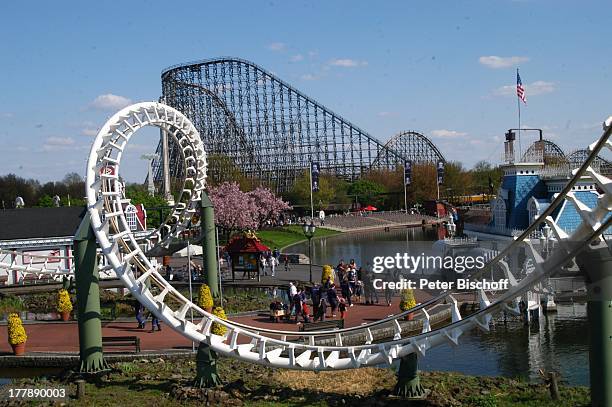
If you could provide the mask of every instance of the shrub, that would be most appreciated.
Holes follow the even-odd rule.
[[[8,332],[9,344],[14,345],[25,343],[27,339],[27,336],[21,320],[17,313],[10,313],[8,320]]]
[[[400,309],[402,312],[410,309],[416,306],[416,303],[413,291],[413,290],[408,288],[402,290],[401,293]]]
[[[66,312],[70,313],[73,309],[73,306],[70,297],[69,293],[65,289],[61,289],[58,293],[58,301],[57,308],[58,312],[62,313]]]
[[[226,327],[222,325],[214,322],[211,328],[211,332],[216,335],[222,336],[226,333],[227,329]],[[213,314],[218,317],[222,319],[227,320],[227,317],[222,307],[215,307],[213,310]]]
[[[22,296],[24,306],[29,312],[38,313],[48,313],[57,311],[57,294],[53,292],[49,292],[41,294],[30,294]]]
[[[1,315],[19,312],[25,310],[22,302],[20,298],[12,296],[7,296],[0,299],[0,315]]]
[[[209,286],[205,284],[202,284],[199,291],[198,305],[202,308],[205,309],[211,308],[213,305],[213,300]]]
[[[332,283],[334,282],[333,271],[333,270],[332,266],[328,265],[324,265],[323,268],[322,272],[321,283],[323,284],[327,281],[328,277]]]

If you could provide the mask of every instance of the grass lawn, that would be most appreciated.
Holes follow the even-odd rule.
[[[70,398],[61,405],[74,406],[154,406],[158,407],[175,406],[280,406],[358,406],[367,407],[412,405],[426,407],[467,406],[474,407],[519,406],[548,407],[589,405],[589,389],[585,387],[568,387],[560,384],[561,401],[552,401],[546,386],[542,383],[531,383],[518,379],[498,377],[480,377],[441,372],[420,372],[422,386],[432,391],[426,400],[413,403],[390,396],[396,381],[394,370],[372,367],[353,370],[322,372],[309,372],[275,369],[221,357],[218,361],[217,368],[224,385],[213,389],[199,389],[191,387],[195,374],[195,360],[169,361],[158,359],[113,364],[111,373],[96,383],[92,380],[86,384],[84,400],[75,400],[76,387],[71,378],[61,382],[57,379],[16,379],[10,386],[14,388],[48,388],[65,387]],[[34,403],[15,401],[9,405],[34,405]]]
[[[263,241],[261,242],[272,249],[276,247],[279,249],[298,242],[306,240],[306,238],[302,230],[301,225],[291,225],[278,228],[257,231],[257,236]],[[314,238],[319,237],[329,236],[341,233],[333,230],[317,227]]]

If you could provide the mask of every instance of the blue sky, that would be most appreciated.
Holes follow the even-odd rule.
[[[156,100],[160,94],[160,70],[178,63],[220,56],[234,56],[248,59],[264,67],[382,141],[403,130],[418,130],[431,138],[449,159],[462,161],[468,168],[479,160],[500,161],[504,130],[518,126],[514,71],[519,64],[528,102],[522,110],[523,125],[544,128],[545,136],[569,151],[586,145],[600,136],[601,123],[612,111],[608,96],[612,86],[612,55],[609,44],[612,33],[610,3],[590,1],[487,1],[432,2],[298,1],[188,2],[129,1],[65,2],[30,1],[4,2],[0,8],[0,140],[2,147],[0,174],[12,173],[45,181],[61,179],[68,171],[84,174],[87,151],[96,131],[113,112],[130,101]],[[131,159],[124,175],[131,181],[143,180],[147,168],[138,155],[155,150],[155,132],[148,132],[130,149]],[[523,146],[534,140],[533,135],[524,137]]]

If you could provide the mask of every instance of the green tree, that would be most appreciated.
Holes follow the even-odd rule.
[[[158,227],[163,219],[160,219],[160,213],[157,211],[153,211],[150,209],[167,207],[168,205],[164,198],[158,195],[153,196],[149,194],[146,186],[134,183],[135,184],[127,184],[125,188],[125,196],[130,199],[132,204],[143,204],[148,215],[147,222],[149,227]]]
[[[444,181],[442,185],[440,185],[440,193],[441,197],[444,197],[452,202],[456,201],[456,197],[468,195],[472,192],[472,177],[470,172],[465,170],[460,162],[454,161],[445,163],[445,170]]]
[[[36,206],[41,207],[52,207],[54,206],[52,197],[48,195],[42,195],[44,196],[40,197],[38,201]]]
[[[319,191],[313,193],[313,205],[316,210],[323,209],[327,209],[330,205],[335,203],[346,204],[350,202],[346,195],[347,187],[347,183],[328,174],[321,174],[319,180]],[[287,200],[293,205],[301,205],[306,207],[310,207],[310,175],[307,169],[295,182],[292,189],[287,195]]]
[[[408,199],[409,203],[421,203],[426,200],[436,199],[437,193],[437,178],[435,165],[431,164],[413,164],[412,169],[412,182],[410,186],[408,186],[407,191]]]
[[[26,208],[35,205],[38,201],[38,192],[40,188],[40,185],[38,181],[31,179],[26,179],[19,177],[14,174],[9,174],[4,176],[0,176],[0,208],[15,208],[15,199],[19,196],[23,198]]]
[[[492,166],[488,161],[478,161],[471,171],[473,182],[472,193],[477,194],[495,194],[501,184],[503,176],[503,170],[498,166]]]
[[[373,181],[366,179],[361,179],[351,183],[348,189],[348,194],[351,196],[356,196],[357,200],[363,205],[367,205],[372,204],[380,206],[383,204],[384,200],[383,194],[387,192],[385,186]]]
[[[396,168],[392,170],[386,169],[373,169],[369,171],[364,178],[381,185],[385,188],[386,192],[385,194],[381,196],[382,203],[377,204],[383,209],[390,210],[404,209],[404,190],[403,179],[404,170],[403,166],[396,166]]]

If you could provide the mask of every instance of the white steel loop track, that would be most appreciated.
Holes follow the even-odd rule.
[[[502,310],[519,315],[518,299],[533,287],[565,265],[591,241],[600,237],[612,222],[608,215],[612,205],[612,181],[591,169],[590,163],[604,147],[612,149],[609,139],[611,119],[606,122],[605,131],[600,140],[590,146],[590,156],[540,218],[487,265],[487,269],[501,270],[511,282],[510,288],[491,297],[482,290],[476,292],[481,310],[464,318],[459,312],[457,302],[450,293],[444,293],[411,310],[370,324],[329,332],[299,332],[264,329],[219,319],[192,303],[169,284],[151,264],[138,245],[128,227],[122,210],[116,175],[111,177],[102,170],[109,164],[115,167],[114,175],[118,173],[123,148],[138,128],[148,125],[173,129],[185,153],[185,168],[194,181],[190,202],[199,197],[204,184],[206,161],[199,135],[191,123],[179,112],[165,105],[150,102],[126,107],[110,119],[98,134],[91,151],[87,169],[87,199],[94,232],[108,262],[126,286],[141,303],[172,328],[193,341],[207,343],[219,353],[251,362],[285,368],[311,370],[344,369],[388,363],[415,351],[424,356],[428,349],[445,342],[457,345],[462,332],[477,327],[487,331],[493,314]],[[571,235],[559,228],[549,215],[565,198],[575,206],[583,221]],[[602,192],[595,209],[590,209],[573,195],[572,188],[583,174],[589,174]],[[553,250],[544,260],[526,238],[543,222],[549,224],[556,239]],[[507,264],[510,254],[519,248],[525,250],[534,272],[513,276]],[[415,336],[405,335],[400,322],[409,312],[418,312],[423,315],[421,332]],[[430,315],[440,303],[450,311],[450,321],[433,326]],[[378,327],[391,328],[393,340],[375,344],[373,330]],[[211,333],[213,322],[225,326],[228,332],[222,337]],[[358,337],[359,345],[348,345],[349,334],[352,342]],[[188,316],[193,312],[193,323]]]

